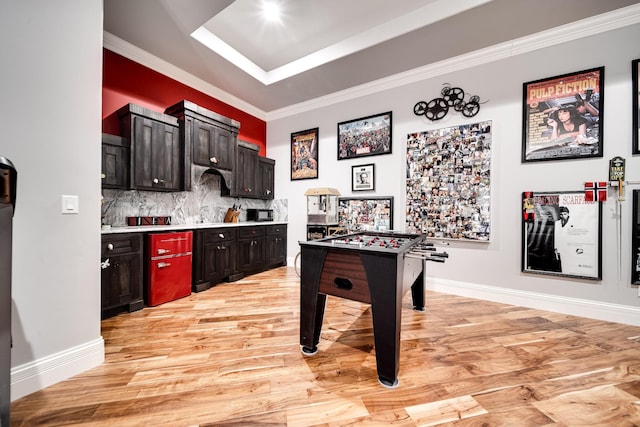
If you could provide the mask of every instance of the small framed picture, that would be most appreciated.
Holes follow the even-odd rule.
[[[633,116],[633,129],[632,133],[633,137],[633,154],[640,154],[640,86],[639,82],[640,76],[639,69],[640,71],[640,59],[632,60],[632,84],[633,88],[632,92],[633,98],[633,108],[632,112]]]
[[[390,154],[392,151],[392,111],[378,114],[347,121],[337,123],[338,147],[338,160],[385,154]]]
[[[374,173],[375,173],[375,164],[368,164],[362,165],[352,166],[352,191],[371,191],[375,189]]]
[[[315,179],[318,178],[318,128],[315,128],[297,132],[291,134],[291,180]]]

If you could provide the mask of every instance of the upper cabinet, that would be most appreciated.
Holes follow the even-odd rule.
[[[190,160],[192,163],[217,170],[225,179],[227,185],[230,186],[234,176],[233,171],[236,160],[236,149],[237,139],[240,123],[234,120],[215,113],[189,101],[184,100],[167,108],[165,113],[178,118],[186,154],[191,156]]]
[[[257,185],[258,193],[258,197],[264,199],[269,200],[274,199],[274,174],[275,160],[263,157],[258,157],[258,180]]]
[[[129,184],[128,175],[129,149],[129,141],[116,135],[102,134],[102,187],[113,189],[127,189]]]
[[[178,118],[160,113],[129,103],[117,112],[120,122],[120,130],[121,136],[130,141],[130,189],[161,191],[179,191],[184,189],[184,156],[179,136]]]

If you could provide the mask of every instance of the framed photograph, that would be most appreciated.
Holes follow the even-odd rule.
[[[374,155],[389,154],[392,152],[392,112],[388,112],[343,122],[337,124],[338,146],[338,155],[337,159],[340,160]]]
[[[314,179],[318,179],[318,128],[315,128],[297,132],[291,134],[291,180]]]
[[[633,88],[632,92],[633,96],[633,103],[632,101],[633,109],[633,129],[632,133],[633,137],[633,149],[632,147],[633,154],[640,154],[640,86],[639,82],[640,76],[640,59],[632,60],[632,84]]]
[[[369,191],[375,189],[375,164],[368,164],[364,165],[352,166],[352,191]]]
[[[490,241],[491,223],[490,195],[491,181],[492,121],[485,121],[477,123],[455,126],[408,134],[406,146],[406,223],[405,228],[408,233],[424,234],[427,238],[452,239],[463,241],[486,242]]]
[[[338,198],[338,212],[339,226],[345,228],[350,232],[369,231],[387,231],[393,229],[393,196],[388,197],[371,197],[367,198],[347,197],[342,197]]]
[[[522,162],[584,158],[603,157],[603,125],[604,87],[604,66],[582,71],[534,81],[523,84],[523,117]]]
[[[535,273],[595,280],[601,280],[602,240],[602,203],[596,201],[592,202],[586,201],[584,191],[569,191],[565,192],[523,192],[522,247],[522,272]]]

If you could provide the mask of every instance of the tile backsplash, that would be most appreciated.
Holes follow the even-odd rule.
[[[259,200],[221,196],[221,176],[210,173],[205,173],[208,169],[193,165],[192,170],[192,190],[187,192],[154,192],[148,191],[103,189],[102,218],[102,223],[114,226],[125,226],[127,216],[171,216],[172,224],[222,223],[227,210],[234,205],[241,205],[240,221],[246,221],[246,208],[263,208],[274,209],[274,221],[288,221],[288,204],[286,199],[266,200]]]

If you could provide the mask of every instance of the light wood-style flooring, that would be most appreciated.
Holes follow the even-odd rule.
[[[393,390],[382,387],[377,380],[370,308],[364,304],[329,296],[318,354],[310,357],[302,355],[299,344],[299,280],[292,267],[281,267],[159,306],[119,315],[101,322],[106,346],[105,364],[11,403],[12,426],[378,426],[544,426],[640,426],[640,328],[427,291],[427,312],[413,312],[409,292],[403,301],[399,386]]]

